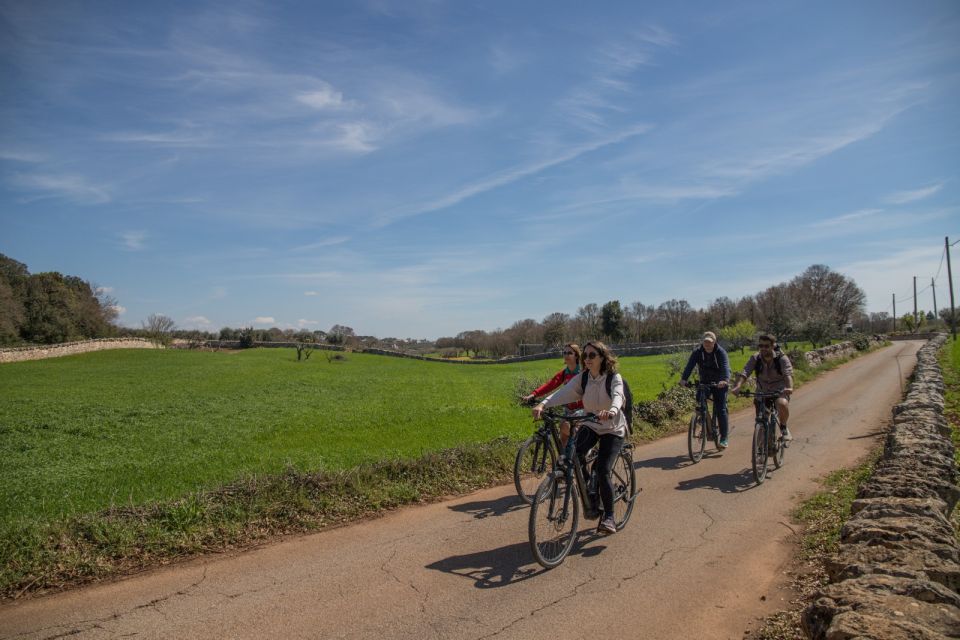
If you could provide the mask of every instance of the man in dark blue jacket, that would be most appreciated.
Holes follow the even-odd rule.
[[[728,434],[729,426],[727,404],[728,381],[731,375],[728,356],[724,349],[718,345],[716,335],[708,330],[703,336],[701,346],[693,350],[683,371],[680,384],[684,386],[688,385],[688,379],[694,367],[697,366],[701,383],[716,383],[717,386],[710,389],[709,393],[713,400],[714,408],[714,414],[718,420],[721,438],[719,443],[720,449],[725,449],[728,445]]]

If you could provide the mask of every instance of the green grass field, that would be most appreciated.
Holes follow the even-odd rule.
[[[41,521],[123,505],[173,499],[195,490],[214,488],[246,474],[276,473],[291,465],[300,471],[337,470],[384,459],[415,458],[425,453],[505,436],[519,440],[532,430],[528,413],[513,402],[519,380],[544,380],[562,365],[554,360],[505,365],[458,365],[349,353],[345,362],[329,362],[322,352],[300,363],[291,349],[257,349],[237,353],[145,350],[108,351],[55,359],[0,366],[0,454],[5,462],[0,470],[0,525],[25,520]],[[622,369],[638,400],[654,398],[667,378],[667,355],[621,359]],[[732,357],[741,367],[747,355]]]

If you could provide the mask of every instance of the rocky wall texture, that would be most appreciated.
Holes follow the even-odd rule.
[[[884,453],[871,478],[862,486],[851,508],[852,516],[842,528],[840,550],[826,562],[830,582],[803,613],[802,622],[806,635],[816,640],[863,639],[892,640],[960,637],[960,545],[949,516],[960,499],[957,466],[948,423],[944,415],[944,382],[936,357],[947,337],[941,333],[920,349],[913,382],[904,401],[894,407],[892,427],[886,440]]]
[[[148,349],[161,348],[151,341],[141,338],[107,338],[56,344],[4,349],[0,349],[0,363],[26,361],[65,356],[110,349]]]
[[[829,360],[845,357],[854,354],[856,350],[852,342],[846,341],[810,351],[805,352],[804,356],[808,364],[812,367],[816,367]]]

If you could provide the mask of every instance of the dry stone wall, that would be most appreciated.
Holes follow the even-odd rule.
[[[855,638],[885,640],[941,638],[960,638],[960,546],[950,516],[960,497],[954,447],[950,438],[951,428],[944,415],[944,381],[936,357],[947,336],[939,334],[920,349],[912,386],[904,401],[894,407],[893,424],[886,441],[884,454],[870,479],[861,488],[851,510],[852,515],[842,529],[840,549],[826,564],[831,582],[803,613],[803,627],[809,637],[817,640],[850,639]]]
[[[142,338],[107,338],[56,344],[3,349],[0,349],[0,363],[26,361],[65,356],[110,349],[146,349],[163,348],[150,341]]]

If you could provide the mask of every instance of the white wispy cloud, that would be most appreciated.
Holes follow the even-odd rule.
[[[15,173],[9,180],[12,185],[17,188],[35,192],[35,198],[64,198],[82,204],[103,204],[111,201],[111,196],[108,188],[102,185],[91,184],[88,180],[81,176],[75,175],[60,175]]]
[[[208,327],[212,324],[210,320],[204,316],[201,315],[197,316],[186,317],[185,321],[188,327],[200,328],[201,327]]]
[[[275,320],[274,317],[268,316],[259,316],[254,319],[254,324],[275,324]]]
[[[316,291],[310,290],[312,291],[306,291],[304,292],[304,296],[306,296],[311,297],[320,295],[320,293]]]
[[[924,199],[937,193],[943,188],[944,183],[940,182],[930,186],[914,190],[899,191],[889,195],[884,198],[884,202],[897,205],[904,204]]]
[[[140,230],[133,230],[129,231],[126,231],[119,234],[125,250],[132,251],[139,251],[145,249],[145,244],[144,243],[147,237],[147,232]]]
[[[305,328],[318,326],[321,321],[304,319],[299,319],[297,322],[297,326],[300,328]]]
[[[110,294],[114,292],[114,287],[105,286],[101,286],[96,288],[95,293],[99,295],[100,294]]]
[[[212,299],[223,299],[227,297],[228,293],[227,288],[220,286],[218,286],[213,288],[211,295]]]
[[[205,132],[184,132],[180,131],[170,132],[143,132],[129,131],[107,134],[102,137],[103,141],[125,144],[140,144],[171,147],[198,148],[211,147],[215,145],[211,135]]]
[[[857,211],[832,218],[816,222],[811,225],[813,227],[829,227],[841,225],[854,221],[858,221],[864,218],[871,217],[883,212],[883,209],[863,209]]]
[[[616,134],[573,146],[547,159],[502,171],[434,200],[421,205],[387,212],[381,215],[376,221],[376,226],[384,226],[400,219],[441,210],[457,204],[469,198],[537,174],[550,168],[570,161],[582,155],[626,140],[642,134],[650,130],[650,125],[643,124],[630,127]]]
[[[0,149],[0,160],[12,161],[26,163],[38,163],[43,162],[46,158],[44,155],[36,152],[12,149]]]
[[[124,315],[127,311],[127,308],[123,306],[119,305],[114,305],[110,307],[113,311],[115,311],[118,316]]]
[[[295,99],[299,102],[317,110],[336,109],[342,108],[348,106],[343,97],[343,93],[330,85],[325,83],[314,90],[302,92],[296,95]]]
[[[309,251],[321,248],[333,246],[345,243],[350,240],[350,236],[334,236],[316,242],[298,246],[291,249],[291,251]]]

